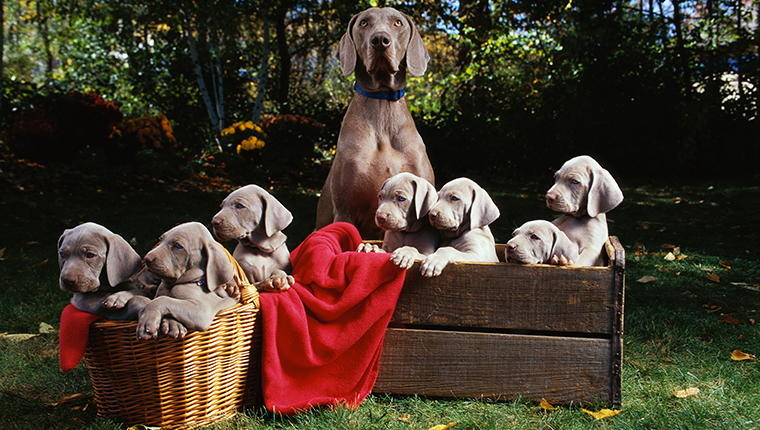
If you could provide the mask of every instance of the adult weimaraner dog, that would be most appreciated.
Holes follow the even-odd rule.
[[[424,259],[421,265],[421,274],[427,277],[438,276],[447,264],[458,261],[469,262],[499,262],[495,247],[495,240],[488,226],[500,216],[499,209],[485,190],[469,178],[458,178],[447,183],[439,190],[437,201],[429,211],[428,216],[432,225],[443,232],[444,237],[436,251]]]
[[[232,192],[223,200],[221,209],[212,219],[213,232],[219,240],[226,241],[234,239],[239,241],[232,255],[259,291],[285,291],[293,285],[294,279],[291,275],[290,255],[286,243],[287,236],[282,231],[293,221],[293,216],[275,197],[257,185],[247,185]]]
[[[578,245],[571,241],[557,226],[546,220],[534,220],[525,223],[513,231],[513,236],[507,243],[505,249],[505,260],[512,263],[529,264],[542,264],[573,265],[578,256]]]
[[[370,8],[352,17],[347,31],[341,38],[337,52],[342,72],[346,77],[355,72],[357,93],[352,100],[345,115],[338,138],[335,157],[318,202],[316,225],[317,229],[334,222],[342,221],[354,224],[364,239],[381,239],[384,232],[373,222],[378,203],[377,192],[385,180],[399,172],[410,172],[434,184],[434,174],[423,141],[418,132],[403,96],[407,69],[412,76],[423,76],[430,56],[413,21],[406,15],[392,8]]]
[[[115,320],[126,319],[136,319],[139,312],[154,294],[151,290],[139,288],[132,278],[141,268],[142,259],[123,238],[99,224],[88,222],[64,231],[58,241],[59,285],[62,290],[74,293],[71,302],[77,309]]]
[[[603,264],[603,246],[609,235],[606,217],[606,213],[619,205],[623,200],[623,193],[611,174],[590,156],[579,156],[566,161],[555,175],[555,183],[546,194],[547,206],[553,210],[564,214],[552,222],[567,235],[569,239],[579,246],[579,255],[575,265],[584,266],[597,266]]]
[[[234,283],[234,268],[221,244],[215,241],[211,234],[203,224],[196,222],[188,222],[174,227],[162,235],[158,244],[145,255],[144,259],[147,269],[161,279],[155,298],[148,303],[139,314],[136,334],[138,339],[143,340],[157,337],[159,330],[163,333],[176,338],[184,337],[187,329],[202,331],[208,330],[216,314],[220,311],[234,306],[238,300],[229,296],[224,284]]]
[[[399,268],[410,269],[416,260],[421,260],[435,251],[440,240],[440,232],[429,223],[428,212],[437,200],[437,193],[435,188],[429,181],[407,172],[402,172],[384,181],[379,194],[379,205],[375,215],[376,225],[385,231],[381,248],[374,244],[364,243],[359,246],[358,252],[392,252],[391,259]]]

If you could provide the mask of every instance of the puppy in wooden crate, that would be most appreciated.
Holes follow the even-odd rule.
[[[512,237],[507,243],[505,249],[505,260],[510,263],[531,264],[541,264],[572,265],[578,257],[578,246],[574,243],[556,226],[548,221],[542,220],[527,221],[526,223],[514,230]]]
[[[221,210],[212,218],[212,226],[215,236],[222,241],[237,239],[238,243],[233,254],[252,284],[260,291],[285,291],[295,283],[291,273],[290,253],[286,244],[287,237],[282,231],[293,221],[293,216],[276,198],[259,186],[247,185],[232,192],[223,201]]]
[[[64,231],[58,240],[59,284],[61,290],[74,293],[71,302],[78,310],[102,316],[113,320],[136,319],[139,312],[152,297],[156,286],[150,276],[138,280],[142,260],[125,239],[99,224],[88,222]]]
[[[437,200],[428,213],[428,217],[432,225],[444,234],[439,247],[433,254],[427,256],[421,265],[422,276],[430,277],[440,275],[445,266],[452,262],[499,262],[495,247],[495,239],[488,226],[500,216],[500,211],[488,193],[474,181],[468,178],[458,178],[447,183],[439,191]]]
[[[401,269],[410,269],[416,260],[421,260],[436,251],[440,238],[440,232],[429,223],[428,212],[437,199],[437,193],[435,187],[428,181],[411,173],[405,172],[393,176],[384,182],[379,193],[379,205],[375,215],[375,224],[385,231],[381,248],[374,243],[362,243],[356,251],[363,252],[392,252],[391,259]]]
[[[546,192],[546,203],[550,209],[565,214],[552,221],[570,240],[579,246],[579,255],[575,263],[580,266],[598,266],[603,264],[603,247],[609,236],[606,213],[618,206],[623,200],[623,193],[613,177],[607,170],[601,167],[597,161],[588,156],[578,156],[567,161],[555,174],[555,184]]]
[[[203,224],[196,222],[188,222],[174,227],[162,235],[158,244],[144,256],[144,261],[147,269],[161,280],[155,297],[139,312],[136,337],[141,340],[156,338],[160,330],[164,334],[177,338],[184,337],[188,329],[203,331],[208,330],[215,316],[218,312],[234,306],[239,301],[228,293],[227,286],[235,283],[233,266],[221,244],[215,241],[208,229]]]

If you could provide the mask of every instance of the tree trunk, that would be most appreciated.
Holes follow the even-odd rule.
[[[257,123],[260,121],[266,93],[266,87],[268,71],[268,62],[270,53],[269,40],[269,19],[267,14],[265,13],[263,20],[264,20],[262,48],[262,58],[258,78],[258,87],[252,120],[253,123]]]
[[[289,1],[282,1],[276,9],[276,32],[278,51],[280,59],[280,67],[279,84],[278,101],[281,113],[288,113],[290,109],[288,101],[289,89],[289,83],[290,73],[292,65],[288,45],[286,26],[286,20]]]
[[[3,60],[4,52],[4,0],[0,0],[0,112],[2,112],[2,103],[4,91],[3,82],[4,64]]]

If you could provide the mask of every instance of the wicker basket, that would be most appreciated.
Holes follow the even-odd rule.
[[[118,418],[128,425],[140,424],[172,428],[201,426],[234,416],[237,408],[255,398],[260,390],[260,364],[261,330],[254,326],[260,309],[258,292],[248,281],[235,260],[236,279],[241,287],[241,302],[233,307],[218,313],[208,331],[189,331],[184,339],[165,337],[147,341],[137,341],[136,336],[137,321],[98,321],[91,325],[87,350],[85,356],[94,391],[99,414]]]

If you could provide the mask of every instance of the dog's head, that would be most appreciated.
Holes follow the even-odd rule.
[[[444,232],[447,237],[459,237],[464,231],[483,227],[489,225],[499,217],[500,213],[498,208],[486,191],[471,179],[465,178],[458,178],[447,183],[438,191],[438,199],[429,211],[428,215],[431,225]]]
[[[426,221],[428,212],[437,199],[435,187],[426,180],[408,172],[404,172],[393,176],[384,182],[379,193],[379,205],[375,215],[375,224],[384,230],[413,232],[420,230]]]
[[[547,206],[553,210],[577,217],[587,215],[594,218],[601,213],[605,213],[613,209],[623,201],[622,191],[610,173],[599,165],[594,159],[588,156],[579,156],[569,160],[556,172],[554,185],[547,191],[546,198]]]
[[[254,185],[247,185],[232,192],[225,198],[221,205],[221,210],[212,218],[212,225],[214,233],[219,240],[226,241],[236,239],[246,244],[250,244],[266,252],[271,252],[285,242],[284,235],[276,235],[293,221],[293,215],[275,198],[261,187]]]
[[[58,240],[58,259],[60,271],[59,280],[59,285],[62,290],[77,293],[85,293],[113,287],[128,280],[141,266],[141,258],[123,238],[99,224],[88,222],[71,229],[66,229]]]
[[[414,22],[406,15],[393,8],[384,8],[369,8],[352,17],[347,30],[340,40],[337,53],[342,72],[346,77],[355,72],[357,80],[366,91],[389,90],[399,90],[405,86],[405,72],[407,68],[412,76],[423,76],[430,58],[428,52]]]
[[[147,269],[163,281],[167,285],[172,285],[206,281],[209,290],[213,291],[231,281],[234,275],[234,268],[221,245],[215,241],[211,234],[203,224],[196,222],[188,222],[174,227],[162,235],[157,245],[145,255],[144,259]]]
[[[564,256],[570,260],[577,260],[578,252],[577,246],[572,243],[562,231],[549,221],[541,220],[533,220],[525,223],[513,231],[513,237],[506,243],[505,254],[506,262],[526,264],[548,264],[554,256]]]

